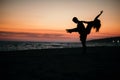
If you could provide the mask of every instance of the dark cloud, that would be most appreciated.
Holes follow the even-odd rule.
[[[64,35],[62,34],[55,33],[57,34],[53,33],[55,34],[51,33],[34,33],[20,32],[10,32],[4,31],[0,31],[0,36],[4,37],[8,37],[12,36],[11,37],[13,36],[16,37],[14,36],[19,37],[24,37],[28,38],[26,37],[37,38],[60,38],[64,37]]]

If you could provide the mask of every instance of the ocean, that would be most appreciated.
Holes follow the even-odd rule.
[[[0,51],[12,51],[23,50],[38,49],[46,49],[61,48],[71,48],[82,47],[81,43],[79,42],[37,42],[23,41],[0,41]],[[89,42],[89,41],[85,44],[89,47],[102,46],[120,46],[120,43],[119,42],[115,42],[117,43],[110,41],[112,42]]]

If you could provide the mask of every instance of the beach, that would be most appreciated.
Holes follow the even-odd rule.
[[[120,48],[119,46],[109,47],[102,46],[98,47],[87,47],[86,52],[87,53],[83,53],[83,51],[81,47],[76,48],[72,48],[46,49],[39,49],[29,50],[11,51],[1,51],[0,54],[0,71],[2,80],[85,80],[94,79],[96,80],[107,79],[107,80],[112,78],[114,80],[118,79],[119,80],[120,66]]]

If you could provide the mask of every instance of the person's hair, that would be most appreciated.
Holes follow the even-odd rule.
[[[92,27],[96,29],[96,33],[97,31],[98,33],[101,26],[101,21],[99,19],[95,19],[94,22],[94,26]]]
[[[76,23],[79,21],[77,17],[73,17],[72,21]]]

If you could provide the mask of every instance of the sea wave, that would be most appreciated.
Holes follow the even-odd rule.
[[[82,47],[81,43],[79,42],[26,42],[22,41],[24,42],[18,41],[0,41],[0,51],[11,51],[22,50],[37,49],[46,49],[61,48],[69,48]],[[118,43],[109,42],[109,43],[104,42],[98,43],[100,42],[87,42],[87,46],[89,47],[100,46],[120,46],[120,44]]]

